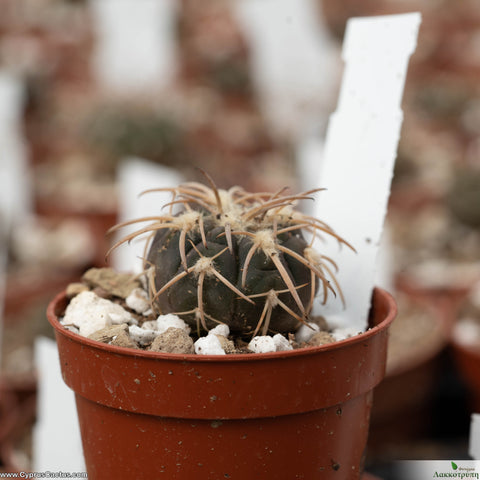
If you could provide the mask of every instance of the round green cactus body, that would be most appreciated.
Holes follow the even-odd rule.
[[[295,331],[300,324],[308,321],[316,293],[322,285],[323,302],[330,292],[341,291],[334,277],[335,262],[315,252],[303,235],[302,230],[310,231],[313,240],[317,235],[326,234],[346,244],[332,229],[320,221],[302,214],[292,207],[296,201],[308,198],[313,191],[297,195],[262,193],[252,194],[235,187],[227,191],[217,189],[208,175],[212,188],[199,183],[190,182],[170,190],[175,198],[170,205],[179,204],[184,208],[180,213],[139,220],[152,220],[153,224],[126,237],[118,245],[146,232],[151,232],[152,236],[145,262],[149,290],[153,309],[160,314],[175,313],[195,328],[208,330],[220,323],[226,323],[233,333],[244,335],[272,332],[285,333]]]
[[[209,328],[215,327],[216,322],[227,323],[232,331],[253,331],[262,315],[267,293],[271,291],[278,292],[278,299],[301,316],[297,306],[272,258],[260,248],[254,248],[254,239],[244,235],[232,235],[232,249],[229,249],[223,227],[215,226],[215,220],[205,222],[205,245],[198,230],[188,234],[186,238],[186,252],[187,270],[185,269],[178,251],[178,247],[181,235],[179,231],[165,230],[156,233],[148,254],[147,263],[155,266],[154,289],[159,290],[173,278],[182,276],[175,285],[167,289],[156,298],[156,305],[161,312],[193,312],[183,317],[188,323],[196,324],[198,315],[202,314],[197,308],[199,304],[198,285],[201,278],[203,285],[201,299],[205,325]],[[298,289],[298,295],[304,305],[308,304],[311,293],[308,287],[311,280],[311,270],[294,258],[280,251],[276,254],[287,275]],[[277,243],[301,256],[307,245],[300,230],[282,234],[277,237]],[[294,330],[300,320],[284,309],[280,308],[275,310],[274,321],[271,326],[274,330],[284,332]],[[242,278],[248,256],[250,251],[254,251],[247,268],[245,278]],[[245,295],[240,295],[235,289],[241,292]],[[182,275],[188,270],[190,274]]]

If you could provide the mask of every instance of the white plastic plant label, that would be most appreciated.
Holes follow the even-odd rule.
[[[5,229],[5,224],[3,216],[0,210],[0,359],[2,358],[3,336],[3,323],[5,300],[6,277],[7,275],[7,237]]]
[[[31,185],[28,167],[27,151],[22,131],[22,116],[24,97],[24,83],[15,75],[5,70],[0,72],[0,142],[1,146],[0,153],[0,209],[2,221],[7,230],[15,219],[25,219],[32,211]]]
[[[94,70],[100,83],[106,88],[119,92],[140,92],[146,88],[160,88],[167,85],[172,81],[176,67],[176,56],[174,32],[174,25],[176,6],[176,0],[90,0],[91,7],[97,38],[94,60]]]
[[[85,470],[79,424],[76,410],[74,392],[63,382],[61,372],[56,341],[40,336],[35,341],[34,356],[39,378],[37,408],[37,419],[33,432],[33,453],[32,466],[34,471],[45,472],[54,470],[68,472],[81,472]],[[26,476],[22,478],[30,478]]]
[[[0,153],[0,353],[2,342],[2,328],[7,266],[7,243],[12,225],[16,222],[24,220],[31,214],[32,208],[31,188],[27,157],[27,152],[21,126],[24,95],[24,86],[22,81],[15,75],[3,69],[0,73],[0,142],[1,146]]]
[[[168,191],[156,192],[140,195],[145,190],[154,189],[171,188],[181,183],[182,179],[179,173],[173,169],[136,158],[127,158],[120,166],[118,172],[119,204],[119,221],[123,222],[150,216],[157,216],[162,214],[161,207],[172,200],[172,195]],[[145,251],[145,236],[133,241],[129,244],[117,248],[112,254],[114,268],[120,271],[133,271],[138,272],[142,271],[143,258]],[[138,229],[143,224],[136,224],[122,229],[118,236],[117,240]],[[152,222],[145,222],[146,226]]]
[[[233,3],[234,10],[251,47],[252,71],[264,113],[278,132],[299,135],[304,134],[306,126],[325,119],[319,119],[318,115],[325,111],[336,86],[340,72],[336,48],[322,24],[318,21],[319,13],[315,0],[243,0]]]
[[[480,411],[479,413],[475,413],[471,415],[470,433],[469,440],[469,455],[475,460],[480,461]]]
[[[327,305],[326,314],[333,316],[337,325],[365,331],[375,275],[376,261],[384,223],[403,115],[400,108],[409,58],[415,49],[421,17],[419,13],[349,19],[347,26],[343,49],[345,67],[337,109],[330,119],[326,137],[325,154],[320,172],[320,185],[328,190],[320,194],[315,204],[315,216],[326,222],[340,235],[356,248],[356,253],[333,242],[324,243],[319,239],[315,245],[320,252],[335,259],[340,269],[337,277],[345,298],[345,309],[339,296]],[[317,298],[317,308],[323,299]]]

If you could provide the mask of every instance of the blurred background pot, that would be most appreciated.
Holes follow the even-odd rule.
[[[469,406],[472,412],[480,412],[480,351],[478,345],[466,345],[454,339],[452,342],[452,348],[457,367],[467,385],[469,392]]]
[[[255,476],[280,479],[303,478],[330,478],[359,479],[362,473],[374,387],[382,380],[385,372],[388,329],[396,314],[396,303],[384,290],[375,289],[370,321],[372,328],[360,335],[332,344],[286,352],[216,356],[180,355],[146,352],[101,344],[69,332],[58,321],[68,303],[65,294],[59,294],[49,305],[48,318],[55,330],[64,380],[75,392],[86,465],[90,479],[132,476],[156,477],[161,473],[180,479],[232,478],[243,479]]]

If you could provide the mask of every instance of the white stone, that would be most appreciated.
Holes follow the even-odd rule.
[[[224,337],[228,337],[230,333],[230,330],[227,324],[219,324],[209,331],[209,335],[213,334],[218,335],[220,335]]]
[[[157,331],[139,327],[135,325],[129,325],[129,334],[131,339],[139,344],[144,346],[150,344],[155,338],[160,333]]]
[[[147,321],[142,323],[141,328],[148,330],[153,330],[157,331],[157,324],[156,320],[150,320],[152,321]]]
[[[257,336],[252,339],[248,345],[248,349],[255,353],[267,353],[276,351],[276,346],[274,341],[271,336]]]
[[[148,297],[148,295],[146,291],[140,288],[136,288],[127,296],[126,301],[126,305],[133,310],[138,313],[143,314],[150,309],[150,303]]]
[[[176,328],[184,330],[189,334],[191,330],[187,323],[176,315],[172,314],[167,314],[165,315],[161,315],[157,318],[156,322],[157,326],[156,330],[160,333],[164,332],[169,328]]]
[[[272,337],[275,345],[276,351],[285,351],[292,350],[293,348],[287,338],[280,334],[277,334]]]
[[[226,353],[223,349],[219,339],[216,335],[207,335],[198,339],[194,344],[195,353],[199,355],[226,355]]]
[[[128,323],[132,318],[131,314],[124,309],[119,305],[102,298],[90,291],[85,291],[73,298],[66,310],[62,324],[67,325],[73,325],[79,329],[80,335],[87,337],[97,331],[114,323]]]
[[[131,320],[131,315],[127,312],[124,310],[125,311],[123,312],[112,312],[109,314],[110,318],[112,324],[118,324],[129,323]],[[124,312],[128,314],[128,317],[126,317]]]
[[[332,337],[336,340],[334,341],[339,341],[355,336],[360,333],[355,327],[343,327],[345,328],[340,328],[334,329],[331,333]]]
[[[302,324],[299,328],[295,334],[295,339],[298,343],[302,343],[307,342],[311,339],[312,336],[320,331],[320,326],[312,322],[307,323],[309,324]]]

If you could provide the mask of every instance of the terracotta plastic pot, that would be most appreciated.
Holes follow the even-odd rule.
[[[464,303],[467,298],[475,279],[469,279],[460,285],[431,286],[427,286],[416,280],[408,275],[398,275],[395,281],[395,285],[398,290],[406,294],[411,298],[419,303],[423,304],[436,314],[444,329],[446,336],[450,335],[454,324],[457,317],[460,306]]]
[[[439,357],[440,351],[434,351],[429,359],[416,359],[418,363],[407,370],[387,374],[384,380],[375,391],[374,398],[374,406],[371,419],[371,429],[369,441],[369,453],[381,457],[385,450],[391,451],[392,445],[405,444],[428,434],[431,421],[432,405],[439,369]]]
[[[445,332],[443,314],[433,306],[434,297],[430,299],[420,293],[411,294],[406,296],[399,293],[397,300],[400,313],[390,331],[389,347],[386,376],[374,393],[374,406],[372,411],[369,441],[369,453],[379,458],[393,451],[393,447],[405,444],[428,435],[432,420],[433,403],[439,377],[442,373],[442,355],[449,343]],[[422,327],[419,323],[424,322]]]
[[[464,381],[466,382],[469,394],[469,406],[473,412],[480,412],[480,352],[477,345],[466,345],[452,338],[451,344],[454,357],[457,367]]]
[[[374,387],[382,380],[385,370],[388,328],[396,314],[396,303],[388,293],[376,288],[371,315],[371,329],[361,335],[331,344],[286,352],[216,356],[181,355],[147,352],[106,345],[79,336],[64,329],[58,320],[68,302],[62,292],[49,305],[47,315],[56,333],[63,378],[75,394],[89,480],[112,478],[239,479],[253,478],[276,479],[359,479],[362,471]]]

